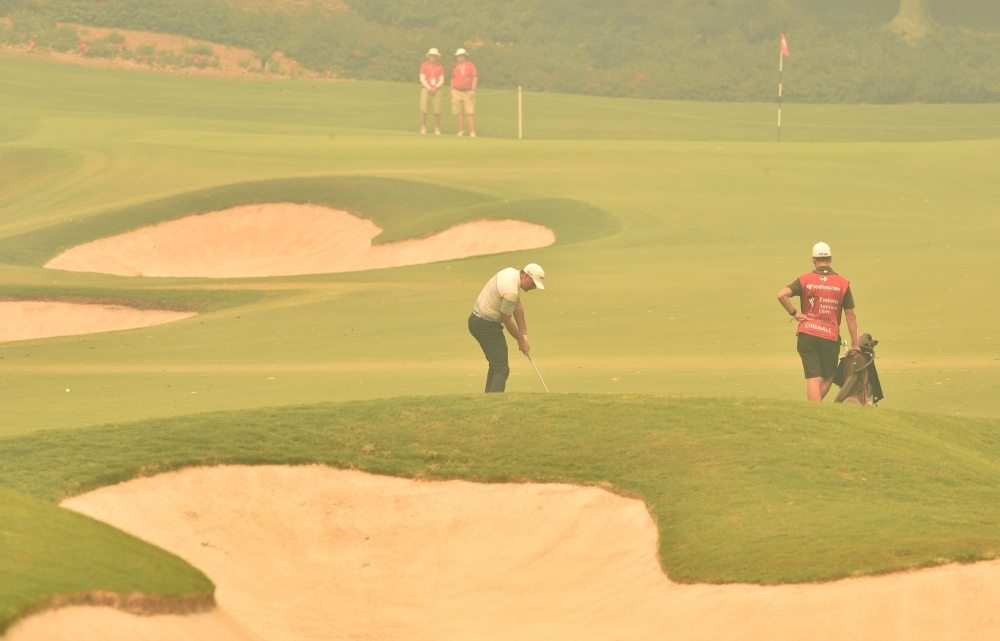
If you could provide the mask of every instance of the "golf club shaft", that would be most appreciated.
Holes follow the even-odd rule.
[[[534,363],[529,353],[525,353],[525,355],[529,360],[533,367],[546,392],[549,393],[549,390],[537,367]]]

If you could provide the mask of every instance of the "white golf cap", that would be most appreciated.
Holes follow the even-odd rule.
[[[455,56],[466,55],[467,55],[467,51],[463,48],[459,48],[455,53]]]
[[[440,57],[440,53],[438,49],[436,48],[431,48],[427,53],[427,55],[431,55],[438,56]]]
[[[537,288],[543,290],[545,289],[544,285],[545,271],[537,264],[532,263],[525,266],[522,271],[531,277]]]
[[[832,257],[831,249],[829,245],[824,242],[819,242],[813,246],[812,253],[812,257],[817,258],[828,258]]]

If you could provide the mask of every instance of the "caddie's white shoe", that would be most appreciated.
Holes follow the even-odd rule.
[[[420,133],[422,134],[426,134],[426,127],[424,126],[423,125],[420,129]]]
[[[475,132],[471,132],[470,135],[471,138],[475,138],[476,137],[476,133]]]
[[[435,135],[441,135],[441,131],[440,128],[435,128],[435,132],[434,130]]]
[[[459,131],[458,133],[457,131],[457,136],[464,136],[465,134],[465,132],[463,131]]]

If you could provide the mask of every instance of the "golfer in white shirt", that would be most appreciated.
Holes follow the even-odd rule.
[[[544,271],[538,264],[529,264],[522,269],[508,268],[500,271],[488,282],[479,295],[468,321],[469,331],[479,343],[489,363],[485,392],[503,392],[510,372],[507,345],[503,330],[504,326],[517,342],[520,350],[526,354],[530,351],[523,308],[520,299],[520,291],[530,291],[534,289],[544,289]]]

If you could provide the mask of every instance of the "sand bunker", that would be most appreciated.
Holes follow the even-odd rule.
[[[4,641],[263,641],[221,610],[202,614],[138,616],[105,607],[73,606],[33,616],[17,624],[3,637]]]
[[[547,246],[555,241],[554,233],[545,227],[516,220],[484,220],[458,225],[430,237],[372,246],[371,240],[382,231],[373,222],[324,206],[273,203],[238,207],[208,214],[191,216],[80,245],[70,249],[46,263],[46,268],[134,276],[237,278],[344,272],[412,265]]]
[[[883,577],[853,579],[825,584],[766,587],[742,585],[677,585],[665,578],[656,559],[657,530],[643,504],[598,489],[559,485],[484,485],[461,482],[420,482],[314,467],[227,467],[194,469],[136,480],[71,499],[64,506],[107,522],[184,557],[215,581],[220,609],[263,640],[351,639],[446,640],[566,639],[801,640],[941,640],[1000,638],[1000,563],[953,566]]]
[[[194,316],[194,312],[180,312],[161,310],[144,310],[112,305],[33,301],[0,302],[0,342],[14,341],[59,336],[87,334],[152,326],[166,323]]]

